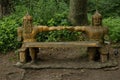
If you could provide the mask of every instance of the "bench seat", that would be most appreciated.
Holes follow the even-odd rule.
[[[96,41],[79,41],[75,42],[28,42],[22,43],[25,45],[23,46],[28,48],[33,47],[37,48],[40,47],[38,48],[43,47],[41,48],[50,47],[71,47],[75,46],[88,47],[101,47],[101,45]]]

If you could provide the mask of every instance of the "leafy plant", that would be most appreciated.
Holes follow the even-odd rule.
[[[115,16],[120,16],[120,6],[119,8],[120,4],[120,1],[118,0],[113,1],[115,0],[89,0],[88,3],[88,12],[92,13],[93,15],[93,11],[94,13],[96,9],[100,11],[102,13],[100,14],[104,14],[102,15],[106,17]],[[96,1],[97,1],[97,2],[96,3]]]
[[[4,19],[0,21],[0,52],[4,52],[9,51],[15,49],[16,49],[16,48],[18,45],[17,39],[17,35],[16,30],[17,32],[16,28],[20,25],[18,24],[17,24],[15,20],[13,20],[10,18],[4,18]]]
[[[115,42],[119,42],[120,40],[120,18],[119,17],[115,18],[114,17],[110,17],[106,19],[105,18],[103,22],[105,22],[103,23],[109,27],[109,33],[111,41]]]

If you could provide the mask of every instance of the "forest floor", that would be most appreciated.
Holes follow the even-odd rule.
[[[17,61],[17,55],[13,52],[9,52],[9,53],[5,55],[6,54],[0,54],[0,80],[120,80],[120,65],[117,66],[109,69],[83,69],[85,68],[77,69],[72,68],[70,69],[63,69],[65,68],[59,69],[55,69],[51,68],[39,69],[35,70],[37,69],[24,69],[18,68],[14,66],[13,65],[17,63],[18,59]],[[54,56],[52,58],[48,57],[51,59],[56,58],[61,58],[61,60],[64,56],[64,58],[68,58],[68,60],[71,56],[72,58],[79,57],[78,54],[74,54],[78,51],[78,48],[74,48],[74,52],[73,49],[69,49],[69,52],[68,49],[66,51],[68,52],[65,52],[65,50],[53,50],[53,52],[50,52],[53,53],[54,52]],[[62,54],[58,56],[59,55],[55,54],[56,53],[60,53],[59,52],[68,53],[72,52],[72,54],[69,54],[69,57],[66,57],[67,55],[66,56]],[[118,54],[117,57],[118,65],[120,62],[120,56],[119,56],[120,54]],[[48,50],[44,50],[44,52],[48,53],[49,52]],[[45,57],[46,55],[46,54],[42,56],[43,57]],[[72,55],[73,55],[77,55],[75,56]],[[45,58],[48,59],[47,57]],[[52,54],[48,54],[50,55]]]

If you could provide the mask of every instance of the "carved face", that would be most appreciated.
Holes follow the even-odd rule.
[[[92,19],[93,26],[101,26],[102,24],[102,18],[98,17],[96,17]]]
[[[26,19],[24,19],[23,22],[23,26],[25,33],[29,33],[32,32],[32,20]]]
[[[102,16],[97,10],[92,17],[92,25],[95,26],[102,26]]]
[[[23,27],[27,27],[26,26],[30,27],[32,26],[28,26],[32,24],[32,16],[31,16],[28,14],[26,14],[23,18]]]
[[[31,27],[27,25],[31,25],[32,24],[32,20],[30,20],[24,19],[23,22],[24,28],[26,24],[26,26]]]

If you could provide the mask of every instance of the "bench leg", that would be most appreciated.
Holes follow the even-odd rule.
[[[32,60],[31,62],[35,62],[36,58],[36,56],[35,49],[33,48],[29,48],[30,55]]]
[[[26,61],[26,56],[25,51],[21,51],[19,55],[20,61],[20,62],[25,63]]]
[[[100,53],[100,61],[103,62],[107,62],[108,61],[108,57],[109,55],[107,50],[105,46],[99,49]]]
[[[89,61],[94,61],[95,58],[96,48],[89,47],[87,51],[87,52],[89,56]]]

